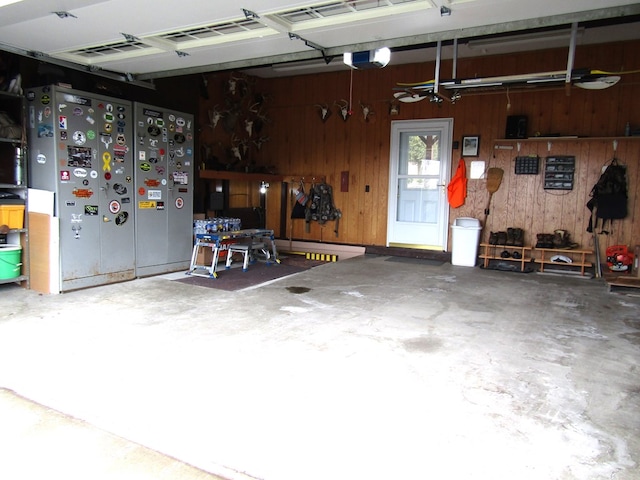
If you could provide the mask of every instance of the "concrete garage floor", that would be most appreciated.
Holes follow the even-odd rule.
[[[0,286],[0,388],[0,479],[86,478],[215,478],[209,472],[226,478],[278,480],[477,479],[640,479],[640,298],[608,293],[603,281],[462,267],[390,262],[381,256],[366,255],[312,269],[251,290],[232,292],[186,285],[161,276],[47,297],[10,285]],[[309,287],[308,293],[293,294],[286,287]]]

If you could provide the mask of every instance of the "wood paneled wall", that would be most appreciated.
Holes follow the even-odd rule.
[[[305,232],[303,220],[287,220],[285,231],[295,239],[362,245],[386,245],[386,235],[389,171],[390,127],[392,120],[454,118],[453,140],[460,141],[463,135],[480,135],[480,157],[465,160],[484,160],[488,167],[501,167],[505,172],[501,187],[495,194],[483,234],[512,227],[524,228],[526,243],[535,243],[535,235],[565,228],[584,249],[592,246],[591,236],[587,234],[589,193],[605,165],[615,157],[628,166],[629,214],[625,220],[615,222],[610,235],[600,237],[601,248],[614,244],[640,244],[639,187],[640,138],[624,138],[625,122],[640,130],[640,74],[625,74],[617,85],[607,90],[590,91],[572,87],[568,95],[565,88],[536,88],[482,93],[469,91],[455,104],[436,105],[427,101],[401,104],[399,114],[392,117],[389,112],[395,83],[431,80],[434,75],[434,63],[388,66],[379,70],[328,73],[271,79],[249,79],[252,92],[266,95],[264,110],[269,118],[262,131],[270,140],[248,154],[256,166],[271,166],[287,180],[303,176],[308,185],[314,177],[324,177],[334,188],[335,203],[343,212],[338,237],[333,234],[333,221],[323,227],[313,222],[309,233]],[[458,77],[462,78],[564,70],[567,63],[567,48],[536,52],[458,60]],[[514,175],[514,158],[519,155],[540,155],[542,171],[545,157],[551,155],[575,155],[577,177],[572,191],[547,191],[542,188],[543,175]],[[575,68],[595,68],[606,71],[627,71],[640,69],[640,41],[595,46],[577,46]],[[529,135],[577,135],[588,139],[541,141],[503,142],[507,115],[527,115]],[[469,180],[466,204],[450,212],[450,221],[463,215],[484,220],[488,195],[484,180]],[[215,105],[223,106],[225,101],[224,87],[231,75],[227,73],[209,76],[209,100],[201,102],[200,119],[204,126],[208,123],[207,111]],[[224,163],[228,133],[203,126],[200,142],[210,146]],[[267,225],[279,233],[281,200],[278,185],[272,183],[267,200]],[[340,116],[336,102],[351,99],[352,113],[345,122]],[[328,104],[333,112],[326,122],[321,121],[317,105]],[[453,64],[446,60],[441,66],[441,78],[448,78]],[[341,172],[348,172],[348,192],[340,192]],[[360,104],[369,105],[373,113],[368,121],[364,119]],[[453,150],[452,175],[461,151]],[[247,192],[247,185],[234,185],[238,191]],[[514,149],[496,149],[509,144]]]

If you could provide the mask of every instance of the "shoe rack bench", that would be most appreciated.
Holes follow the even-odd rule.
[[[573,267],[580,268],[580,275],[585,276],[585,268],[592,267],[592,263],[587,261],[585,256],[593,254],[593,250],[567,249],[541,248],[536,248],[535,250],[540,253],[540,258],[536,258],[534,262],[540,264],[540,272],[544,273],[545,265],[561,265],[564,267]],[[572,261],[572,263],[564,263],[551,261],[550,258],[557,254],[569,257]]]
[[[516,262],[520,263],[520,270],[525,272],[525,265],[531,262],[532,259],[530,253],[533,247],[524,246],[502,245],[482,243],[479,245],[484,249],[480,256],[483,261],[483,266],[485,269],[489,267],[490,260],[495,260]],[[521,258],[515,258],[511,257],[503,258],[500,254],[506,250],[513,254],[513,252],[518,252]]]
[[[485,243],[479,244],[483,249],[479,257],[483,260],[484,269],[488,268],[490,261],[494,260],[516,262],[520,264],[520,270],[525,272],[525,265],[533,261],[540,266],[539,272],[544,273],[545,265],[559,265],[566,267],[579,268],[582,276],[586,275],[585,269],[593,266],[592,263],[586,260],[586,256],[593,254],[593,250],[567,249],[541,248],[535,248],[526,246],[501,245]],[[572,263],[564,263],[551,261],[551,257],[557,254],[571,258]],[[511,253],[518,252],[522,258],[517,258],[509,257],[505,258],[501,257],[501,253],[506,250]],[[533,258],[533,251],[541,253],[539,258]]]

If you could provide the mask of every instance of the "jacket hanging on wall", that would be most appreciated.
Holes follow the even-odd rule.
[[[614,158],[602,174],[596,184],[592,189],[590,194],[591,198],[586,205],[592,213],[587,230],[588,232],[592,232],[597,226],[598,219],[601,219],[601,225],[602,233],[609,233],[603,230],[608,219],[610,223],[615,219],[622,219],[626,217],[628,212],[627,207],[627,193],[626,166],[618,164],[618,160]],[[593,213],[595,210],[596,225],[593,224]]]
[[[306,206],[308,201],[308,197],[305,192],[304,188],[304,184],[301,180],[298,188],[295,192],[295,199],[294,204],[292,208],[291,218],[294,219],[298,218],[299,219],[306,218]]]
[[[464,159],[460,159],[456,172],[450,183],[447,187],[449,204],[453,208],[457,208],[464,205],[467,194],[466,164]]]
[[[336,208],[333,199],[333,194],[332,187],[325,183],[312,185],[309,195],[309,199],[307,203],[306,218],[306,223],[305,227],[307,234],[310,230],[310,221],[316,221],[321,225],[331,220],[335,220],[335,227],[334,231],[337,238],[338,235],[339,221],[342,215],[340,210]]]

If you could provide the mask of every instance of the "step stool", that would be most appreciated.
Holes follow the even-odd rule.
[[[234,253],[239,253],[243,255],[243,272],[246,272],[248,269],[249,261],[251,253],[251,244],[235,243],[228,247],[225,269],[230,269],[232,261],[232,257]]]
[[[258,250],[265,254],[267,261],[271,256],[264,243],[234,243],[229,246],[226,260],[225,269],[230,269],[231,266],[233,253],[240,253],[243,257],[243,273],[248,270],[249,263],[254,263],[255,259],[254,252]]]

